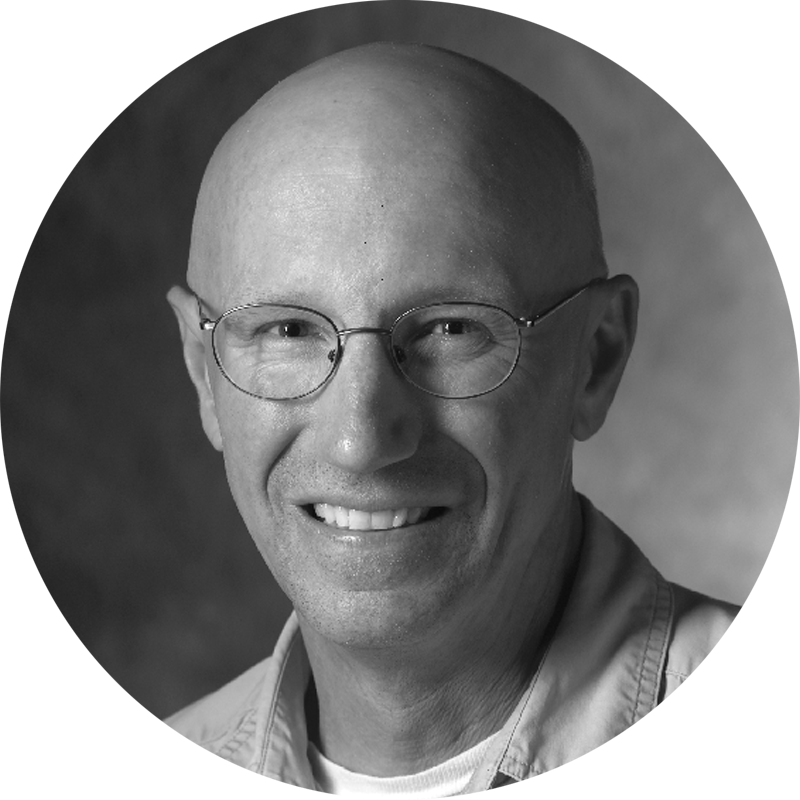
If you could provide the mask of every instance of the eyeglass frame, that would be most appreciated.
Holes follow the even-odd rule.
[[[257,399],[278,402],[298,400],[310,395],[326,386],[338,369],[344,354],[344,337],[359,333],[373,333],[391,338],[398,324],[406,317],[421,310],[445,306],[478,306],[500,311],[517,326],[517,351],[513,362],[504,378],[492,388],[473,394],[453,397],[434,392],[418,385],[402,369],[393,347],[389,348],[393,367],[408,383],[424,393],[446,400],[461,400],[479,397],[494,391],[507,382],[517,367],[521,352],[521,330],[531,329],[576,299],[592,286],[605,282],[607,278],[599,277],[593,279],[553,305],[535,315],[528,317],[516,317],[510,312],[494,304],[477,301],[445,301],[416,306],[400,314],[389,328],[371,327],[356,327],[341,329],[328,317],[320,311],[304,306],[282,303],[261,302],[242,304],[228,309],[215,319],[204,315],[202,306],[205,302],[194,292],[198,308],[200,330],[212,334],[212,351],[219,370],[229,383],[241,392]],[[296,309],[314,314],[328,322],[336,334],[337,343],[333,358],[327,356],[331,362],[331,369],[320,383],[302,394],[284,398],[272,398],[257,394],[241,387],[229,375],[222,364],[218,351],[215,336],[216,327],[228,316],[243,310],[265,306]]]

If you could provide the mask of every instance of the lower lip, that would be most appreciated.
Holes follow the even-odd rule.
[[[355,531],[331,526],[301,510],[303,520],[297,531],[303,539],[302,550],[318,572],[318,580],[351,591],[382,591],[419,586],[430,582],[434,573],[440,572],[451,557],[456,544],[452,537],[457,531],[449,520],[452,510],[448,508],[423,521],[397,528],[385,530]]]

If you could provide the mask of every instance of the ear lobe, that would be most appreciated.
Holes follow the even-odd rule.
[[[594,288],[593,303],[585,336],[583,351],[584,356],[571,433],[577,441],[583,441],[595,434],[603,424],[620,382],[632,348],[636,331],[639,295],[636,283],[629,275],[617,275]]]
[[[197,301],[193,294],[178,286],[174,286],[168,291],[167,298],[176,316],[182,337],[184,360],[190,377],[198,393],[201,419],[204,430],[210,442],[217,450],[222,451],[222,438],[216,413],[215,402],[208,375],[206,345],[203,334],[199,327],[199,321]]]

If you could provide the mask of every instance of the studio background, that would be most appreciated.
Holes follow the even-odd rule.
[[[43,579],[68,621],[99,662],[143,705],[162,716],[226,681],[269,652],[289,609],[253,546],[229,496],[221,459],[202,436],[193,389],[183,367],[176,324],[163,296],[171,284],[184,282],[193,205],[204,167],[221,135],[264,91],[300,67],[337,50],[374,40],[421,41],[454,49],[497,67],[538,92],[573,122],[594,157],[608,262],[613,272],[630,272],[639,282],[643,296],[637,346],[606,426],[594,440],[576,448],[576,485],[628,532],[668,579],[741,603],[755,581],[778,526],[789,485],[797,433],[797,367],[789,314],[777,270],[756,220],[729,174],[685,120],[639,81],[598,54],[546,29],[489,11],[434,3],[384,2],[338,6],[286,18],[230,39],[180,67],[131,104],[104,132],[71,174],[43,222],[22,272],[9,319],[0,389],[3,441],[10,484],[21,525]]]

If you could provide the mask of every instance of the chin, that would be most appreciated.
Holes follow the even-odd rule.
[[[331,642],[354,649],[377,649],[412,645],[430,637],[448,615],[449,597],[418,591],[359,591],[355,592],[337,592],[325,602],[296,603],[295,607],[304,629],[308,626],[318,635]]]

